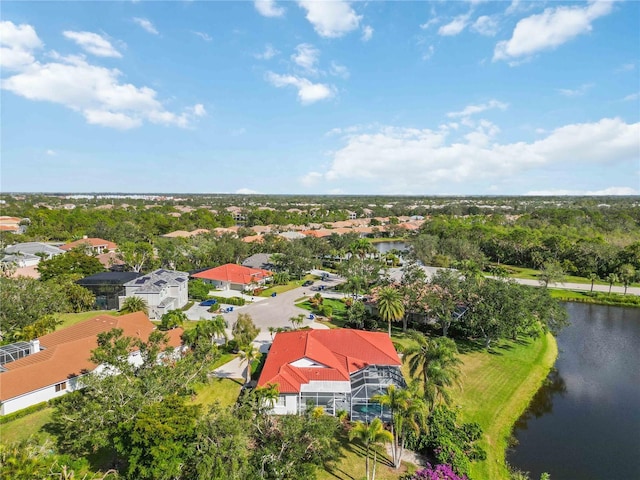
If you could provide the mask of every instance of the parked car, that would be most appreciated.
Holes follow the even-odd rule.
[[[205,300],[200,303],[200,306],[212,306],[216,304],[218,300],[214,299],[207,299],[209,300]]]
[[[302,285],[303,287],[307,287],[313,285],[314,283],[314,281],[310,280],[305,281]]]

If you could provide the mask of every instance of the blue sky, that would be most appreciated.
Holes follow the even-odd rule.
[[[436,195],[593,194],[640,194],[640,2],[572,2],[556,1],[360,2],[303,0],[299,1],[61,2],[3,2],[1,21],[1,191],[233,193],[408,194]]]

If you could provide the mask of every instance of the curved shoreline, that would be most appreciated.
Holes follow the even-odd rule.
[[[490,480],[509,479],[506,463],[506,455],[507,443],[516,422],[528,407],[535,394],[539,390],[555,362],[558,352],[556,339],[549,332],[547,334],[526,344],[515,342],[508,342],[498,354],[490,354],[485,351],[468,353],[463,356],[465,377],[463,381],[463,391],[456,395],[456,402],[460,404],[463,421],[476,421],[482,426],[485,438],[481,444],[488,454],[485,461],[472,463],[471,475],[472,480]]]

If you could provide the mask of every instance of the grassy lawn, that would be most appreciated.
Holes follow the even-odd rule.
[[[505,268],[510,272],[509,277],[514,278],[523,279],[538,280],[539,278],[540,271],[538,270],[528,268],[505,265],[500,265]],[[570,275],[566,275],[563,280],[563,283],[573,283],[591,285],[591,280],[583,277]],[[609,286],[608,282],[601,280],[596,280],[593,285],[602,285]],[[640,286],[638,283],[633,283],[629,286]],[[616,283],[616,285],[620,285],[620,283]]]
[[[260,297],[268,297],[275,292],[276,294],[283,293],[302,286],[302,282],[303,283],[308,280],[316,280],[321,278],[310,274],[306,274],[302,279],[298,280],[293,280],[289,282],[285,285],[277,285],[269,288],[260,293]]]
[[[347,309],[345,304],[341,300],[325,298],[322,305],[328,305],[332,307],[332,318],[330,322],[323,322],[331,328],[342,328],[346,322],[347,318]],[[317,311],[308,300],[300,303],[296,303],[296,305],[317,315]]]
[[[95,310],[97,311],[92,311],[76,313],[67,313],[59,314],[60,319],[64,322],[56,329],[62,329],[71,326],[80,322],[99,315],[104,314],[113,316],[117,316],[120,314],[114,310]]]
[[[496,480],[509,478],[505,463],[505,450],[513,425],[528,405],[531,399],[545,379],[557,356],[557,345],[554,337],[548,334],[538,339],[525,339],[515,342],[503,342],[488,352],[481,350],[473,351],[462,355],[462,389],[453,391],[454,403],[460,406],[462,419],[467,422],[478,422],[484,430],[483,448],[487,451],[487,461],[472,463],[471,477],[477,480]]]
[[[0,426],[0,441],[5,444],[21,441],[26,439],[33,435],[40,433],[47,436],[47,433],[41,432],[41,428],[50,421],[53,411],[53,407],[47,407],[42,410],[35,412],[20,418],[18,418]]]
[[[212,378],[205,384],[199,385],[195,388],[196,392],[196,396],[192,403],[200,405],[206,408],[218,401],[222,407],[234,405],[239,395],[243,380],[239,380],[224,378]]]
[[[325,466],[324,470],[318,469],[317,476],[318,480],[359,480],[365,478],[365,448],[359,443],[350,442],[346,433],[340,433],[340,440],[341,445],[340,452],[341,458],[332,465]],[[414,465],[404,462],[399,471],[395,470],[392,465],[390,458],[381,447],[378,451],[378,461],[376,469],[376,479],[381,480],[397,480],[400,474],[409,472],[412,473],[417,469]],[[373,467],[373,458],[371,455],[370,466]]]

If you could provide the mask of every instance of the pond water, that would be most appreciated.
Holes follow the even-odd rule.
[[[391,241],[387,242],[381,242],[373,244],[376,249],[381,253],[386,253],[394,249],[395,249],[401,252],[409,247],[406,242],[400,241]]]
[[[571,303],[566,305],[572,325],[558,335],[559,355],[554,369],[550,374],[544,387],[538,392],[529,408],[517,423],[514,434],[519,443],[507,454],[508,463],[519,469],[530,472],[532,480],[537,480],[542,472],[549,472],[551,480],[640,479],[640,309],[635,309]]]

